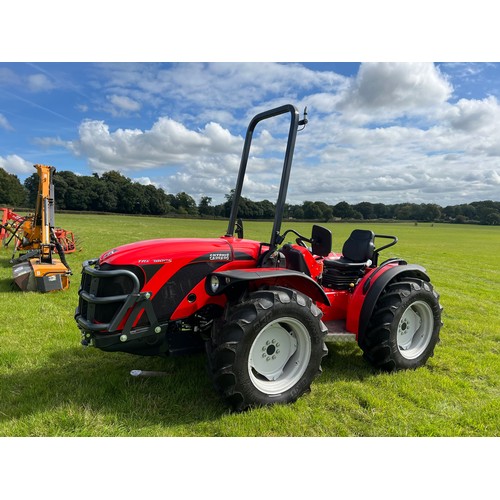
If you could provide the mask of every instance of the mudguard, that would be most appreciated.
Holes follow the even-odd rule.
[[[330,302],[326,294],[320,285],[310,277],[300,272],[284,269],[273,269],[259,268],[261,269],[233,270],[210,273],[207,277],[205,283],[205,289],[208,295],[214,296],[216,295],[236,293],[243,287],[247,287],[251,284],[275,286],[281,286],[294,289],[305,294],[315,301],[330,306]],[[213,285],[214,282],[219,284],[216,288]]]
[[[407,264],[401,261],[400,265],[395,266],[383,271],[381,275],[376,276],[376,271],[372,274],[371,278],[377,278],[371,281],[370,277],[364,285],[363,290],[366,295],[361,310],[359,319],[358,340],[363,336],[367,328],[376,303],[381,294],[389,282],[397,276],[411,276],[430,282],[430,279],[425,270],[422,266],[414,264]]]

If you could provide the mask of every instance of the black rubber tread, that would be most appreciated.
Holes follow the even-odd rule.
[[[439,340],[439,334],[442,324],[441,320],[442,308],[439,302],[439,295],[434,289],[431,283],[414,277],[403,277],[390,282],[377,301],[367,329],[363,337],[359,339],[359,345],[363,352],[364,358],[376,368],[386,371],[392,371],[406,369],[415,369],[425,364],[434,353],[434,349]],[[433,314],[433,330],[429,344],[421,355],[414,359],[407,359],[402,356],[397,345],[397,328],[399,320],[404,311],[416,300],[426,301],[431,307]]]
[[[327,329],[321,320],[322,312],[308,297],[292,289],[277,287],[271,289],[257,291],[250,294],[248,300],[228,310],[225,320],[215,324],[212,337],[213,345],[211,352],[211,367],[215,387],[234,411],[243,411],[251,407],[291,403],[310,390],[310,384],[321,372],[321,361],[328,351],[324,341]],[[254,386],[248,373],[248,358],[253,342],[263,327],[273,320],[287,316],[300,320],[308,330],[311,341],[311,354],[306,371],[302,377],[293,387],[281,394],[271,396],[262,392]]]

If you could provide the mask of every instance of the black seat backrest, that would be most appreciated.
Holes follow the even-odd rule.
[[[375,235],[372,231],[356,229],[351,234],[344,244],[342,252],[344,258],[354,262],[365,262],[372,259],[375,247],[374,242]]]

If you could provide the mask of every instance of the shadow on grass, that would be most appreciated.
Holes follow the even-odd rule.
[[[48,359],[35,368],[15,371],[16,358],[4,357],[2,364],[11,369],[9,374],[0,376],[0,423],[10,423],[7,427],[29,429],[20,431],[15,435],[68,435],[93,436],[190,435],[196,425],[216,421],[231,411],[213,388],[203,353],[179,357],[143,357],[120,353],[104,353],[95,349],[75,348],[56,351],[48,355]],[[323,374],[315,380],[313,384],[326,384],[341,381],[362,380],[374,376],[374,370],[361,358],[361,352],[355,343],[328,343],[329,353],[323,360]],[[163,376],[149,377],[132,377],[129,372],[134,369],[165,372]],[[42,430],[34,431],[23,422],[37,421]],[[44,421],[50,422],[51,426],[45,427]]]
[[[19,288],[15,284],[12,278],[6,278],[4,279],[0,279],[0,292],[21,292]]]
[[[6,258],[0,259],[0,268],[12,268],[13,264],[10,263],[10,257]]]
[[[207,371],[204,354],[180,357],[158,358],[133,356],[121,353],[102,353],[93,349],[72,348],[51,353],[47,363],[34,369],[14,372],[8,375],[0,375],[0,422],[15,421],[32,417],[38,421],[57,421],[58,435],[148,435],[147,429],[158,424],[160,433],[171,435],[169,428],[214,420],[229,412],[212,387]],[[132,377],[129,372],[134,369],[165,371],[165,376],[149,377]],[[49,429],[44,435],[52,435]]]
[[[326,344],[328,348],[328,355],[323,360],[322,364],[323,372],[321,376],[315,380],[314,384],[329,383],[333,383],[336,381],[361,381],[377,375],[378,371],[373,368],[368,362],[363,359],[361,350],[358,346],[356,342],[346,341],[341,341],[337,342],[329,342]]]

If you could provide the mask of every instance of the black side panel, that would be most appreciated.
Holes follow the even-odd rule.
[[[198,262],[186,266],[173,275],[162,287],[154,297],[152,301],[154,312],[159,321],[163,321],[168,320],[173,312],[190,291],[205,277],[226,262]]]
[[[146,276],[146,282],[150,280],[156,273],[157,271],[163,267],[163,264],[146,264],[148,265],[143,265],[142,267]]]

